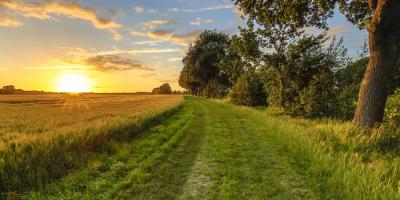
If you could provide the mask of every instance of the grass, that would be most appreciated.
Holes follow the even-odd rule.
[[[23,95],[21,96],[1,96],[0,105],[1,112],[0,117],[2,124],[0,137],[3,143],[0,149],[0,191],[4,197],[10,191],[22,192],[40,187],[48,182],[62,177],[86,165],[95,152],[113,152],[117,147],[113,144],[117,141],[129,139],[139,132],[157,123],[175,111],[182,98],[178,96],[101,95],[85,95],[81,96],[49,95],[37,96]]]
[[[218,102],[192,97],[185,97],[185,103],[157,125],[138,131],[134,137],[128,137],[123,140],[104,141],[100,147],[107,150],[96,151],[86,158],[86,166],[42,187],[31,189],[27,192],[17,194],[23,199],[386,199],[399,199],[400,174],[397,170],[400,160],[396,150],[388,150],[385,146],[397,136],[396,130],[382,128],[374,130],[371,134],[356,129],[349,123],[326,119],[314,120],[293,117],[274,111],[235,106],[224,102]]]

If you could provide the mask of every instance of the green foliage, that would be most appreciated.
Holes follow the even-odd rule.
[[[257,23],[264,24],[271,27],[282,23],[287,29],[300,29],[313,26],[320,28],[327,28],[327,19],[333,16],[335,7],[338,3],[341,12],[345,15],[348,20],[354,24],[357,24],[360,28],[364,28],[369,25],[372,13],[368,4],[369,1],[362,0],[313,0],[301,1],[295,0],[285,1],[263,0],[234,0],[236,4],[240,6],[244,13],[257,22]],[[376,4],[376,1],[370,1],[372,4]]]
[[[337,102],[334,85],[334,80],[332,75],[320,73],[313,77],[308,86],[308,87],[301,91],[299,96],[300,100],[298,105],[297,112],[301,112],[305,115],[311,117],[321,117],[328,116],[332,117],[337,115],[338,102]]]
[[[337,71],[336,75],[337,87],[338,88],[337,95],[339,105],[337,109],[339,114],[338,118],[347,119],[352,119],[356,108],[358,98],[359,90],[365,71],[369,61],[368,57],[362,58],[352,63],[346,67]]]
[[[226,53],[222,58],[219,64],[220,69],[226,74],[227,74],[231,85],[233,85],[242,74],[249,69],[253,67],[258,65],[260,60],[261,52],[259,49],[259,41],[257,40],[257,36],[252,27],[247,28],[249,29],[244,29],[240,28],[240,35],[234,35],[231,37],[231,41]]]
[[[192,93],[191,94],[209,97],[219,97],[227,93],[229,85],[228,75],[220,69],[219,64],[222,58],[225,54],[230,42],[228,35],[215,31],[206,30],[200,34],[194,44],[190,46],[188,51],[183,60],[183,68],[179,78],[179,85]]]
[[[264,88],[264,85],[261,79],[259,74],[251,70],[245,73],[238,79],[236,83],[233,87],[230,95],[232,103],[239,105],[254,106],[268,106],[267,98],[268,94]]]
[[[337,111],[338,105],[336,95],[335,71],[344,67],[348,63],[347,51],[342,44],[342,40],[336,41],[334,37],[328,46],[324,49],[323,44],[325,43],[324,34],[317,36],[305,36],[296,43],[289,45],[287,55],[287,67],[284,75],[287,79],[286,101],[285,108],[297,114],[313,117],[333,117],[337,116]]]
[[[394,94],[389,96],[386,104],[385,111],[385,121],[389,123],[390,124],[400,127],[400,89],[397,89],[394,93]]]
[[[157,88],[154,88],[152,92],[154,94],[172,94],[172,90],[169,84],[170,83],[164,83],[164,84]]]

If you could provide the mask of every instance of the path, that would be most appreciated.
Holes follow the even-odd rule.
[[[121,145],[117,152],[111,155],[99,155],[90,166],[71,175],[56,183],[50,185],[45,189],[28,194],[24,199],[164,199],[312,199],[317,198],[308,187],[307,179],[297,170],[296,165],[285,153],[281,144],[275,140],[273,135],[269,134],[270,126],[266,126],[264,121],[251,112],[246,112],[234,106],[210,101],[193,97],[187,97],[186,102],[182,109],[163,123],[140,135],[131,141]]]

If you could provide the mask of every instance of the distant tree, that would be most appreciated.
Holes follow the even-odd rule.
[[[253,70],[249,70],[242,75],[237,81],[233,87],[230,95],[232,103],[239,105],[254,106],[268,106],[267,98],[268,100],[268,94],[264,88],[264,85],[261,78],[259,74]]]
[[[282,24],[282,27],[288,27],[289,29],[302,30],[308,27],[327,28],[327,19],[332,17],[337,4],[339,5],[339,9],[346,17],[351,22],[358,25],[361,28],[367,28],[369,32],[369,47],[371,56],[360,90],[358,104],[353,121],[355,125],[372,127],[377,123],[383,121],[384,109],[389,92],[392,88],[393,80],[398,73],[399,64],[398,55],[400,55],[400,38],[398,35],[400,28],[400,1],[396,0],[326,0],[328,1],[314,0],[299,1],[297,0],[281,1],[269,0],[234,0],[250,18],[256,20],[258,24],[273,26],[277,24]]]
[[[207,31],[202,32],[192,45],[190,45],[189,49],[183,60],[183,64],[184,66],[180,74],[179,81],[180,86],[188,90],[193,94],[209,97],[217,97],[225,95],[227,93],[229,86],[229,82],[228,75],[221,70],[219,64],[222,58],[225,54],[230,42],[228,35],[215,31],[205,30]]]
[[[4,87],[0,89],[0,93],[5,94],[11,94],[15,93],[16,90],[14,86],[12,85],[7,85],[9,86],[4,86]]]
[[[164,84],[157,88],[154,88],[152,92],[154,94],[171,94],[173,93],[171,88],[169,84],[170,83],[164,83]]]

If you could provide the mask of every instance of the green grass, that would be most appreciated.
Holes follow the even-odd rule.
[[[113,143],[114,151],[108,152],[101,151],[94,154],[88,162],[88,166],[44,187],[22,194],[23,199],[237,199],[399,199],[399,160],[395,152],[384,152],[376,148],[377,136],[369,136],[353,128],[350,124],[331,120],[310,120],[292,117],[275,112],[238,106],[192,97],[186,97],[184,105],[170,117],[148,130],[142,132],[131,139]]]

